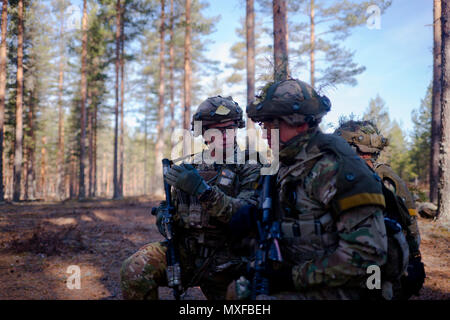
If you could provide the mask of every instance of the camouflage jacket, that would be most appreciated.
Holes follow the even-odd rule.
[[[349,173],[342,178],[343,166],[347,170],[349,166],[338,160],[339,156],[333,151],[320,149],[310,143],[319,134],[335,141],[329,136],[317,131],[293,139],[280,153],[280,167],[277,177],[277,186],[278,196],[275,202],[276,213],[281,220],[282,238],[280,244],[285,261],[293,265],[292,276],[295,287],[300,291],[308,291],[317,288],[343,287],[364,288],[368,265],[383,265],[387,257],[387,238],[383,215],[384,196],[380,195],[381,185],[370,180],[373,174],[353,151],[346,149],[356,172],[363,173],[355,176]],[[358,180],[361,175],[367,181],[358,181],[358,189],[365,184],[379,185],[378,193],[368,193],[363,190],[353,190],[341,180]],[[347,186],[345,192],[352,195],[342,198],[342,185]]]
[[[176,213],[174,219],[177,223],[178,227],[184,236],[192,236],[197,239],[199,243],[212,247],[222,244],[228,239],[227,228],[232,215],[240,208],[245,205],[257,205],[257,186],[259,179],[261,166],[258,164],[249,164],[247,160],[245,164],[209,164],[201,163],[192,165],[197,169],[199,173],[212,188],[205,199],[200,200],[196,197],[175,189],[174,194]]]

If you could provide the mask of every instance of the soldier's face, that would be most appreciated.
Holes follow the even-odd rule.
[[[217,138],[218,139],[222,139],[222,143],[219,141],[215,143],[216,147],[222,147],[224,151],[228,148],[234,148],[234,145],[236,133],[236,125],[234,121],[230,121],[222,123],[214,124],[209,126],[205,129],[218,129],[221,133],[221,137],[219,136],[213,135],[209,138],[204,140],[208,144],[215,142]]]
[[[272,147],[272,136],[271,138],[272,130],[270,129],[279,129],[279,135],[280,149],[282,149],[284,144],[291,140],[293,138],[307,131],[309,127],[306,123],[300,126],[293,126],[289,124],[282,120],[280,120],[278,126],[275,125],[274,122],[263,122],[263,128],[267,130],[263,130],[263,138],[266,138],[270,147]]]
[[[369,153],[363,153],[358,151],[358,155],[372,168],[373,168],[373,163],[372,161],[374,157],[374,155]]]

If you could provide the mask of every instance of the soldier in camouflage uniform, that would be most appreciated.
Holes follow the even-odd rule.
[[[242,242],[234,241],[229,228],[229,218],[242,206],[257,203],[256,189],[260,173],[260,164],[228,164],[228,160],[223,164],[187,164],[173,165],[165,176],[166,181],[174,187],[172,191],[176,213],[174,217],[176,244],[180,255],[181,279],[184,289],[194,286],[200,286],[207,299],[224,299],[227,286],[242,270],[247,263],[244,257],[248,252]],[[167,243],[163,241],[147,244],[124,262],[121,271],[121,283],[123,298],[128,299],[158,299],[158,287],[167,286],[166,259]],[[236,151],[235,129],[244,127],[241,108],[229,97],[216,96],[209,98],[200,104],[192,120],[201,121],[203,131],[213,128],[221,131],[223,135],[223,145],[215,144],[216,148],[225,148],[232,144]],[[161,211],[157,210],[157,223],[159,231],[164,235],[164,229],[161,224]],[[208,144],[218,137],[212,137]]]
[[[400,197],[403,201],[408,211],[411,224],[408,227],[406,238],[408,242],[410,253],[408,271],[408,277],[402,279],[403,289],[398,298],[409,298],[411,294],[418,294],[421,287],[422,287],[425,275],[424,269],[419,248],[420,244],[420,236],[417,218],[417,212],[413,196],[409,191],[406,184],[392,169],[388,164],[377,161],[381,152],[388,144],[388,139],[382,136],[382,135],[374,123],[370,121],[355,121],[351,120],[340,124],[339,128],[335,130],[335,134],[345,139],[355,150],[360,157],[366,161],[367,165],[375,171],[380,177],[386,187]]]
[[[301,81],[290,79],[285,81],[268,84],[257,101],[247,106],[247,115],[254,121],[262,124],[265,129],[279,129],[280,151],[279,155],[280,167],[276,177],[276,183],[273,208],[276,217],[281,223],[281,234],[280,249],[284,260],[282,264],[273,264],[265,274],[269,281],[270,294],[272,298],[283,299],[361,299],[367,296],[367,268],[371,265],[383,266],[387,258],[387,237],[383,214],[385,203],[380,181],[349,146],[345,141],[335,136],[322,133],[318,126],[322,118],[332,107],[329,99],[316,93],[312,87]],[[243,299],[247,291],[242,288],[246,280],[242,278],[231,283],[228,289],[228,297],[234,299]],[[271,133],[267,132],[267,137],[270,145],[272,138]]]

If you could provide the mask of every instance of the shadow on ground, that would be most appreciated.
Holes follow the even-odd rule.
[[[119,272],[122,261],[139,249],[142,245],[154,241],[162,240],[154,224],[156,219],[149,212],[156,203],[146,199],[129,199],[120,201],[97,201],[54,203],[29,203],[0,206],[0,299],[121,299],[119,283]],[[71,274],[66,269],[72,265],[79,266],[81,271],[81,289],[69,289],[66,284]],[[203,299],[203,295],[197,287],[188,291],[187,299]],[[160,288],[161,299],[172,299],[172,295],[168,288]]]
[[[157,202],[144,198],[137,198],[117,201],[101,200],[81,202],[4,204],[0,206],[0,299],[121,299],[119,280],[119,272],[122,262],[146,243],[163,240],[155,225],[155,219],[150,213],[151,209]],[[427,279],[419,297],[413,297],[414,300],[450,300],[449,261],[449,236],[429,220],[420,219],[419,223],[422,231],[422,252],[427,274]],[[79,266],[81,271],[81,289],[68,289],[67,284],[70,275],[66,269],[72,265]],[[185,298],[192,300],[205,299],[200,289],[194,288],[188,291]],[[160,299],[173,299],[169,288],[160,288]]]

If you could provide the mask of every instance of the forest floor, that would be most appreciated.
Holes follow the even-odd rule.
[[[40,202],[0,205],[0,300],[11,299],[121,299],[119,280],[119,272],[122,262],[146,243],[162,240],[155,225],[155,219],[150,213],[151,207],[157,203],[147,198],[132,198],[119,201],[99,200],[82,202],[44,203]],[[425,284],[418,299],[450,300],[450,230],[429,220],[419,219],[422,236],[421,250],[427,274]],[[71,265],[79,266],[81,271],[81,289],[71,289],[67,288],[67,281],[71,274],[67,272]],[[196,287],[189,290],[184,298],[194,300],[205,299],[200,289]],[[160,298],[165,299],[173,299],[169,288],[160,288]]]

